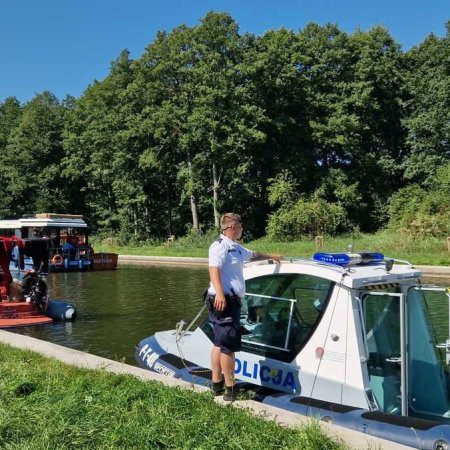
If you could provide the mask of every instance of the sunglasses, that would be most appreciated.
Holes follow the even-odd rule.
[[[235,226],[241,226],[239,227],[243,228],[243,226],[241,222],[237,222],[235,223],[230,225],[223,229],[221,230],[223,231],[228,230],[226,229],[233,228]]]

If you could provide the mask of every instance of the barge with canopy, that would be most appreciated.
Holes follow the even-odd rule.
[[[312,259],[291,258],[276,264],[271,261],[251,262],[245,265],[246,294],[242,301],[241,321],[242,349],[236,354],[235,375],[240,389],[249,392],[255,400],[300,414],[309,416],[415,448],[439,450],[448,450],[450,443],[450,406],[448,365],[450,361],[450,335],[437,337],[428,310],[428,302],[435,302],[447,319],[446,332],[450,332],[448,318],[450,295],[447,289],[421,283],[421,272],[408,262],[387,258],[376,252],[355,253],[316,253]],[[159,332],[142,340],[136,347],[135,358],[140,367],[204,386],[211,384],[210,355],[213,344],[212,326],[205,317],[205,306],[186,328],[183,320],[172,330]]]
[[[118,255],[113,253],[95,253],[88,241],[87,225],[81,215],[43,213],[10,220],[0,220],[0,235],[9,236],[15,236],[22,239],[31,239],[35,237],[44,237],[49,240],[50,262],[50,270],[55,272],[64,271],[82,271],[88,269],[102,270],[109,269],[115,269],[117,265]],[[16,270],[20,267],[19,254],[14,252],[11,268]],[[24,259],[24,269],[30,269],[34,266],[30,257]]]

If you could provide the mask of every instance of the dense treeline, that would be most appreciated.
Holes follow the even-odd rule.
[[[312,23],[297,32],[284,29],[266,32],[262,37],[239,33],[238,24],[226,13],[208,13],[196,27],[181,26],[168,33],[161,31],[139,59],[131,60],[127,51],[121,52],[104,81],[94,81],[78,99],[69,97],[60,102],[50,91],[39,94],[22,106],[13,96],[0,103],[0,217],[47,211],[83,213],[97,231],[107,230],[141,238],[186,234],[191,228],[206,230],[217,224],[221,211],[240,211],[254,237],[266,233],[275,238],[290,239],[317,233],[335,233],[358,229],[372,232],[389,223],[422,232],[447,233],[450,205],[450,21],[444,38],[429,35],[421,44],[404,53],[383,26],[348,34],[331,24],[323,26]]]

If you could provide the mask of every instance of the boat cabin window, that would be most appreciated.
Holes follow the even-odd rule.
[[[306,343],[320,320],[325,308],[333,284],[331,281],[308,275],[298,274],[273,274],[252,279],[246,281],[246,294],[242,302],[241,323],[243,333],[242,340],[242,350],[285,361],[291,361]]]

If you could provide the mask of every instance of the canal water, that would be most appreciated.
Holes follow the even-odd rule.
[[[117,271],[60,273],[50,275],[49,280],[50,293],[52,298],[69,300],[76,308],[78,315],[76,322],[60,323],[13,330],[16,332],[75,349],[134,365],[134,347],[140,340],[161,330],[173,329],[180,320],[190,321],[200,309],[202,305],[202,294],[209,281],[207,267],[190,267],[147,265],[119,266]],[[444,342],[448,333],[448,305],[443,301],[436,302],[430,301],[430,315],[436,326],[438,342]],[[443,286],[450,286],[450,280],[438,279],[424,280]]]
[[[161,330],[173,329],[180,320],[190,321],[200,309],[202,305],[202,294],[209,281],[208,267],[142,266],[121,266],[116,271],[92,272],[78,272],[50,274],[48,282],[51,298],[68,300],[76,307],[78,316],[75,322],[58,323],[36,327],[30,327],[13,330],[16,332],[100,356],[134,365],[134,347],[142,339]]]

